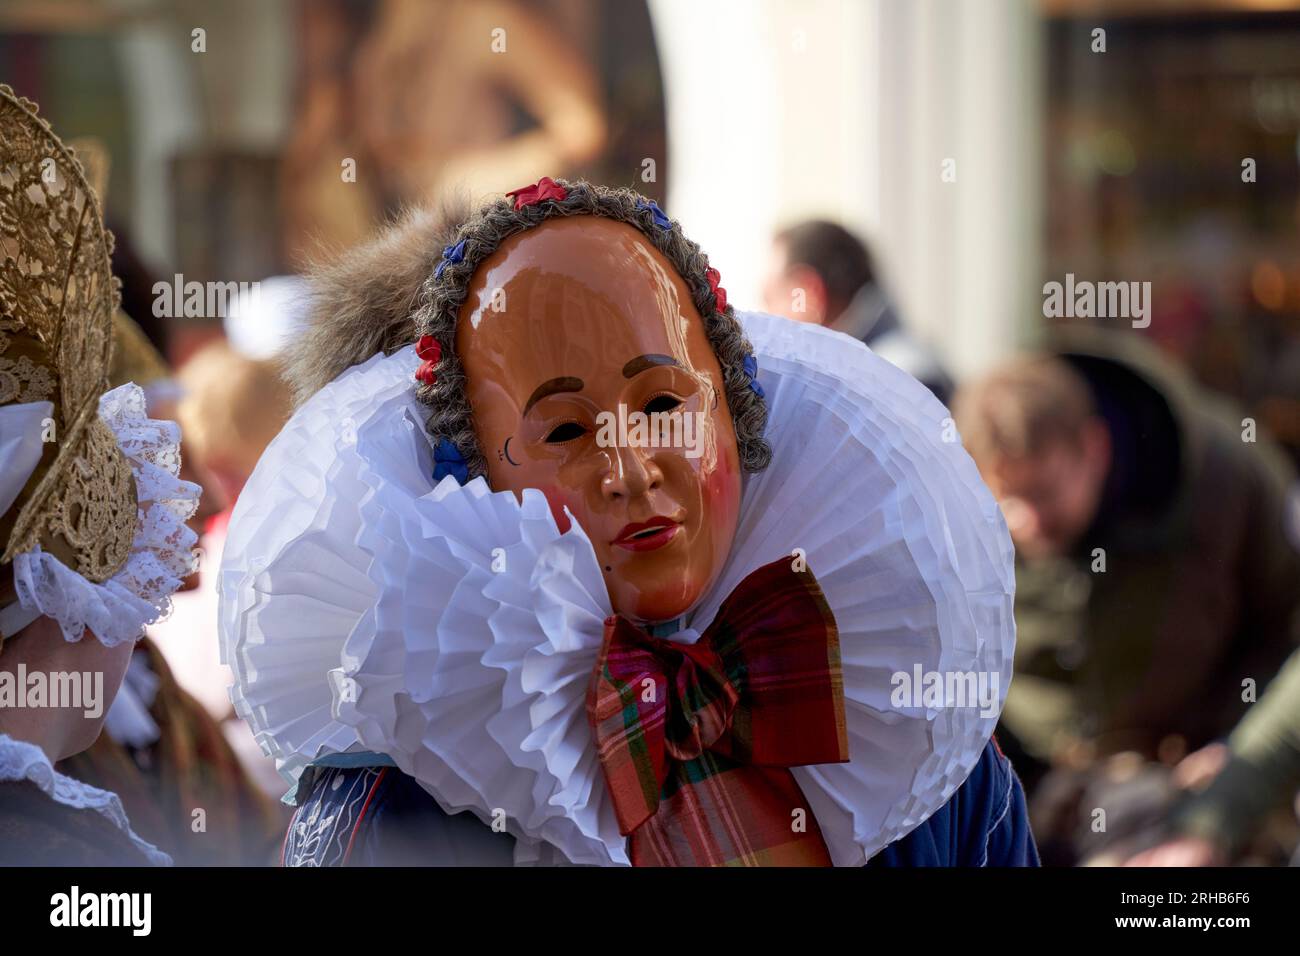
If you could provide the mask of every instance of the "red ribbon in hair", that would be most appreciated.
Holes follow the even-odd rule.
[[[549,177],[543,177],[537,183],[505,193],[510,197],[514,197],[514,209],[517,211],[544,200],[562,200],[567,197],[567,190]]]
[[[432,335],[424,335],[418,340],[416,348],[417,356],[424,360],[415,374],[416,379],[424,384],[432,386],[436,381],[435,369],[441,358],[441,346]]]
[[[714,268],[709,268],[705,274],[710,288],[714,295],[717,303],[716,310],[720,313],[726,312],[727,304],[727,297],[725,288],[720,286],[720,273]]]

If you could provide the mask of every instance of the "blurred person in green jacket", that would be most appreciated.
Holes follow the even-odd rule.
[[[1196,386],[1137,336],[1078,327],[1062,330],[1044,352],[1018,357],[959,390],[952,409],[964,442],[1003,508],[1017,551],[1015,675],[998,733],[1031,792],[1031,814],[1047,862],[1076,863],[1114,839],[1123,826],[1087,826],[1107,804],[1107,759],[1121,755],[1171,766],[1188,753],[1224,737],[1275,674],[1300,636],[1300,509],[1289,465],[1254,424]],[[1174,799],[1172,783],[1160,786],[1123,811],[1130,819],[1158,820]]]

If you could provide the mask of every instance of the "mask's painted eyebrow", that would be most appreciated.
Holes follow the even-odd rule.
[[[671,356],[660,354],[645,354],[632,359],[622,368],[622,375],[629,379],[650,367],[666,365],[679,365],[676,359]]]
[[[523,414],[526,415],[533,405],[544,398],[559,392],[581,392],[585,386],[582,379],[574,377],[557,377],[544,382],[535,389],[524,407]]]

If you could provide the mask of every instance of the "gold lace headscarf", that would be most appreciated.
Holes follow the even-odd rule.
[[[138,514],[131,468],[110,430],[98,417],[98,399],[107,390],[114,314],[119,296],[110,264],[113,237],[104,228],[98,202],[77,160],[38,115],[34,104],[0,85],[0,363],[0,405],[50,400],[54,408],[49,436],[40,463],[13,505],[0,519],[0,541],[5,542],[1,564],[38,545],[90,581],[101,584],[121,568],[129,556]]]

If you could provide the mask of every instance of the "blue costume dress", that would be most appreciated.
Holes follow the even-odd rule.
[[[284,843],[283,862],[286,866],[417,866],[512,865],[516,841],[506,832],[497,833],[469,814],[447,815],[416,781],[390,765],[360,766],[318,766],[302,778],[299,803]],[[1008,760],[991,739],[969,777],[947,803],[914,830],[877,853],[865,865],[874,867],[1039,866],[1039,857],[1029,826],[1023,790]]]

